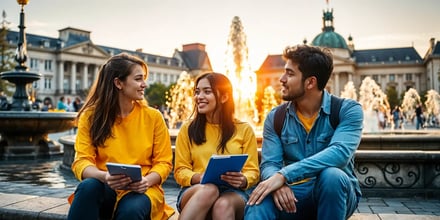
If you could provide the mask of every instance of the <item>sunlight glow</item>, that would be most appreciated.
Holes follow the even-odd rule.
[[[230,27],[230,33],[228,39],[228,45],[226,53],[226,62],[225,71],[233,86],[234,90],[234,98],[236,110],[235,111],[235,117],[243,121],[249,122],[253,125],[259,122],[258,115],[258,111],[255,104],[255,96],[257,87],[256,74],[251,69],[248,58],[248,48],[246,42],[246,36],[243,30],[242,24],[238,16],[235,16]]]

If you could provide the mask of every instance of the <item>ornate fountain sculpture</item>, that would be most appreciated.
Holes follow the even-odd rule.
[[[0,111],[0,159],[8,160],[11,159],[32,159],[51,156],[63,153],[59,143],[48,138],[48,133],[53,133],[65,131],[74,128],[76,113],[60,112],[37,112],[31,111],[31,103],[28,93],[26,89],[26,85],[38,80],[42,77],[40,73],[30,71],[26,64],[27,57],[25,28],[24,21],[25,16],[24,11],[24,7],[30,0],[16,0],[21,7],[19,28],[20,32],[15,56],[15,60],[18,64],[13,70],[0,73],[0,78],[8,81],[16,85],[16,89],[13,95],[12,104],[8,104],[8,111]]]

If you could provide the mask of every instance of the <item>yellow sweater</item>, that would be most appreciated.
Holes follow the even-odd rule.
[[[112,162],[141,165],[142,169],[142,175],[144,176],[152,172],[158,173],[161,177],[162,183],[166,180],[172,169],[172,152],[169,134],[161,113],[154,109],[149,107],[143,102],[134,102],[134,110],[120,122],[116,122],[112,129],[113,137],[107,139],[103,146],[96,148],[92,146],[89,134],[90,125],[87,119],[91,116],[91,111],[85,112],[80,118],[78,124],[78,132],[75,145],[76,152],[74,161],[72,165],[72,171],[79,180],[82,180],[82,174],[85,168],[89,166],[95,166],[101,170],[107,170],[105,163]],[[174,209],[166,204],[163,190],[161,185],[155,185],[147,190],[145,194],[150,198],[152,204],[151,219],[156,220],[166,219],[174,213]],[[130,191],[124,190],[117,190],[117,202],[124,195]]]
[[[194,174],[204,172],[212,154],[222,154],[216,150],[220,140],[219,135],[219,131],[220,127],[218,125],[207,123],[206,128],[206,142],[201,145],[197,145],[191,142],[188,135],[189,121],[181,127],[178,135],[176,141],[175,157],[174,176],[177,183],[183,187],[191,185],[191,179]],[[235,122],[236,132],[226,144],[227,150],[224,154],[248,154],[248,158],[242,170],[243,175],[247,178],[248,184],[246,188],[248,188],[256,184],[259,180],[259,170],[257,146],[256,138],[253,130],[249,124],[244,122]]]

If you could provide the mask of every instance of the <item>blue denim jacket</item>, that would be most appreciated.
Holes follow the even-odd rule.
[[[339,123],[335,131],[331,125],[330,120],[331,98],[328,92],[324,91],[323,99],[319,113],[309,133],[308,134],[296,114],[295,105],[289,105],[280,139],[274,129],[274,109],[268,114],[264,124],[262,148],[261,176],[262,180],[268,179],[277,172],[281,173],[287,180],[287,183],[293,183],[308,178],[314,178],[324,169],[328,167],[337,167],[344,171],[349,177],[359,196],[361,193],[358,180],[354,172],[354,155],[358,147],[361,140],[363,121],[363,113],[361,105],[357,102],[351,99],[345,99],[342,104],[339,115]]]

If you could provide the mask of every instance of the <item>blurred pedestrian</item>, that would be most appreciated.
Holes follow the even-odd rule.
[[[423,123],[424,125],[423,112],[422,107],[420,103],[418,103],[415,110],[416,116],[416,129],[419,130],[419,128],[423,128],[424,127]]]

